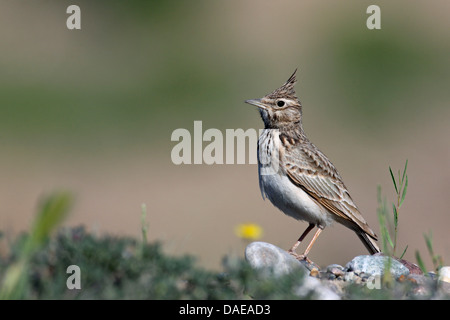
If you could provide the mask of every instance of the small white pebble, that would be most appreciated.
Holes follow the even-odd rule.
[[[440,269],[438,273],[438,278],[440,281],[444,281],[450,283],[450,266],[445,266],[441,268]]]
[[[353,280],[357,277],[353,271],[349,271],[351,272],[347,272],[344,276],[344,280],[346,281],[350,281],[348,282],[355,281]]]

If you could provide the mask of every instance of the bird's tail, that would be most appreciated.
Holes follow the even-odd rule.
[[[371,238],[367,233],[363,232],[357,232],[358,237],[359,237],[367,249],[370,253],[371,254],[380,253],[381,251],[377,244],[375,239]]]

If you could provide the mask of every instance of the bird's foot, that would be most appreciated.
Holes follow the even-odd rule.
[[[310,264],[314,264],[315,263],[311,260],[305,255],[301,254],[302,255],[298,255],[297,259],[301,261],[303,260]]]
[[[287,252],[295,258],[309,270],[315,269],[320,270],[320,267],[306,256],[307,255],[302,254],[298,254],[294,251],[292,250],[290,250]]]
[[[299,258],[297,257],[301,256],[294,251],[296,250],[290,249],[289,249],[288,252],[290,255],[297,259]]]
[[[288,250],[288,253],[294,257],[298,260],[300,260],[298,261],[304,260],[311,264],[312,263],[313,263],[307,256],[303,254],[299,254],[297,253],[293,250]]]

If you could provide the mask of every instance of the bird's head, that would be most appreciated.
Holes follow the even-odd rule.
[[[289,79],[282,86],[271,93],[259,99],[246,100],[245,102],[258,107],[266,128],[271,129],[279,129],[285,127],[290,127],[293,125],[298,125],[301,123],[302,107],[300,102],[296,95],[294,88],[296,81],[296,69]]]

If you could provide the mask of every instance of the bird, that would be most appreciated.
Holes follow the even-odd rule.
[[[288,252],[299,260],[311,261],[307,256],[321,232],[327,227],[336,222],[354,231],[371,255],[380,252],[377,242],[377,236],[363,217],[348,191],[342,178],[335,167],[325,154],[320,151],[308,138],[303,128],[302,105],[296,94],[294,86],[297,81],[296,70],[282,86],[259,99],[246,100],[245,103],[258,107],[264,126],[258,140],[258,165],[259,185],[263,199],[268,198],[273,205],[287,215],[295,219],[308,222],[308,226]],[[318,228],[303,254],[297,254],[296,249],[314,227]]]

